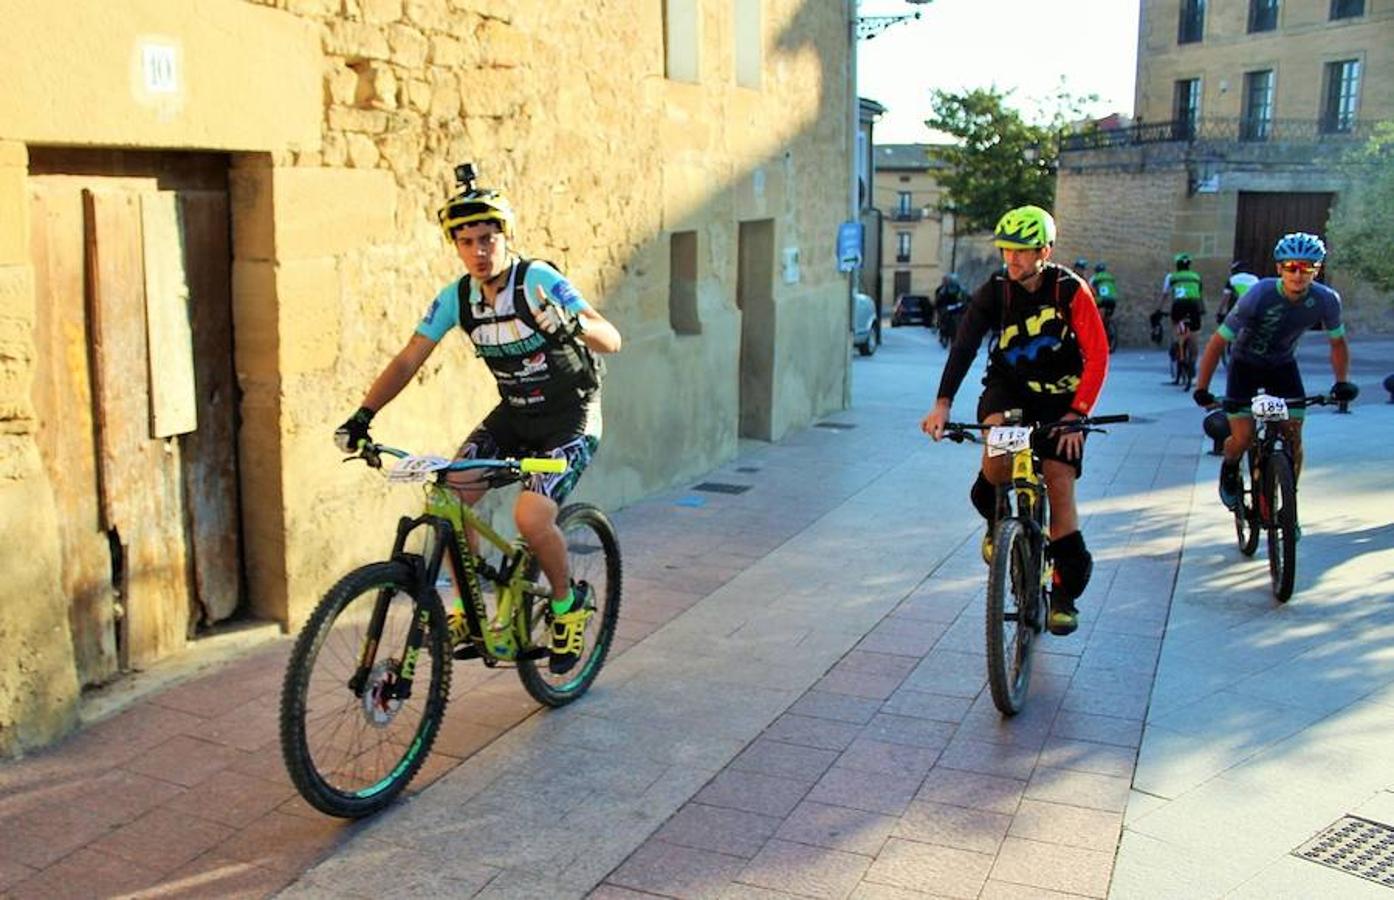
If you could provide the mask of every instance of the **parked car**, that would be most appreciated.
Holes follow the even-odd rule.
[[[933,307],[930,299],[927,295],[909,294],[902,294],[897,298],[892,312],[891,323],[893,327],[910,324],[920,324],[926,327],[931,327],[933,320]]]
[[[853,343],[861,355],[869,356],[875,353],[880,341],[879,330],[876,326],[876,312],[875,303],[869,295],[855,291],[853,307]]]

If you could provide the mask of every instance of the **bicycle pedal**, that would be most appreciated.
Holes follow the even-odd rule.
[[[479,648],[472,643],[461,643],[454,648],[453,654],[453,658],[457,660],[467,660],[479,658],[481,655]]]
[[[548,658],[550,654],[549,648],[545,647],[534,647],[529,649],[520,651],[516,658],[520,660],[536,661],[537,660]]]

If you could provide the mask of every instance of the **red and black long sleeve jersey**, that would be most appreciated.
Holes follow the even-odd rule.
[[[1028,291],[999,272],[976,290],[965,312],[940,381],[938,397],[953,400],[986,334],[993,334],[987,377],[1007,377],[1024,391],[1040,395],[1069,397],[1071,410],[1086,416],[1095,405],[1107,373],[1109,354],[1105,330],[1090,288],[1070,270],[1049,262],[1035,291]]]

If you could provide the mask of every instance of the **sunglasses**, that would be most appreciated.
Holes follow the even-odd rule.
[[[1320,264],[1307,262],[1288,261],[1279,264],[1279,267],[1282,272],[1292,274],[1315,274],[1320,268]]]

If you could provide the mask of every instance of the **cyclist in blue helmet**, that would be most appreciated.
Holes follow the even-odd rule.
[[[1232,344],[1224,401],[1231,432],[1224,446],[1219,488],[1222,502],[1232,511],[1239,501],[1238,465],[1253,440],[1254,426],[1249,404],[1260,389],[1273,396],[1289,398],[1307,395],[1293,351],[1304,333],[1318,324],[1330,340],[1330,359],[1335,381],[1330,393],[1337,400],[1353,400],[1359,387],[1349,382],[1349,351],[1338,293],[1315,280],[1326,258],[1326,246],[1319,236],[1297,231],[1280,238],[1273,251],[1278,277],[1261,279],[1242,295],[1206,347],[1200,363],[1193,399],[1207,409],[1217,404],[1208,387],[1227,342]],[[1295,476],[1300,473],[1303,458],[1301,436],[1303,409],[1291,409],[1292,418],[1284,424],[1293,454]]]

